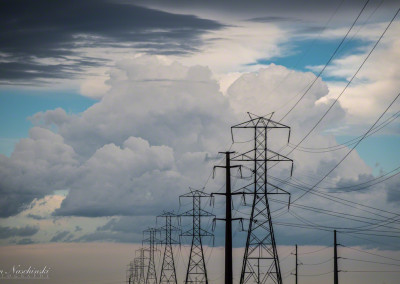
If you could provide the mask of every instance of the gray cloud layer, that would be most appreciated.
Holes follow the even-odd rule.
[[[12,237],[27,237],[35,235],[39,230],[39,227],[35,226],[28,226],[30,225],[23,227],[19,228],[11,227],[0,227],[0,239],[4,239]]]
[[[107,63],[102,59],[84,56],[76,52],[76,48],[105,47],[132,48],[145,49],[147,53],[168,54],[182,54],[195,51],[202,43],[198,37],[208,31],[223,28],[217,21],[200,19],[194,16],[173,14],[133,5],[127,5],[119,2],[86,0],[82,1],[52,1],[40,0],[38,1],[2,1],[2,8],[0,12],[0,80],[8,80],[66,78],[71,78],[83,71],[87,67],[99,66]],[[42,64],[35,59],[50,58],[63,61],[57,64]]]

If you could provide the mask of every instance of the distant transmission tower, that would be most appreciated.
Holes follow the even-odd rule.
[[[125,281],[129,284],[132,284],[136,282],[134,282],[134,278],[136,275],[134,273],[134,261],[132,261],[128,264],[126,278],[127,280]]]
[[[172,235],[173,232],[181,231],[178,227],[172,225],[172,218],[178,218],[178,216],[172,212],[165,212],[161,215],[157,216],[159,218],[165,218],[165,225],[159,229],[161,233],[164,233],[164,239],[160,242],[165,245],[164,252],[161,270],[159,283],[161,284],[165,283],[170,284],[177,284],[176,270],[175,265],[173,252],[172,245],[175,244],[179,244],[179,241],[175,240]]]
[[[136,250],[136,254],[139,255],[139,256],[135,258],[135,267],[134,265],[135,270],[135,274],[134,281],[133,283],[138,284],[145,284],[146,282],[145,275],[145,271],[146,267],[145,260],[147,259],[145,256],[145,251],[147,251],[143,248],[139,248],[141,249]]]
[[[268,149],[268,144],[267,135],[271,129],[288,129],[290,139],[290,127],[271,120],[272,114],[269,118],[257,116],[249,113],[250,120],[232,127],[232,139],[233,137],[233,129],[250,129],[254,130],[254,148],[244,153],[233,157],[231,161],[249,162],[253,162],[254,182],[240,189],[243,195],[250,194],[253,198],[245,251],[243,260],[240,284],[251,283],[263,284],[267,283],[282,284],[282,279],[272,222],[268,195],[273,194],[288,194],[287,192],[269,182],[267,177],[268,167],[268,162],[273,162],[288,161],[292,163],[292,171],[293,169],[293,160]]]
[[[133,282],[131,282],[135,284],[139,283],[140,267],[140,260],[139,258],[135,258],[134,260],[133,273]]]
[[[156,247],[155,249],[156,242],[160,242],[159,241],[156,237],[156,233],[159,231],[155,228],[150,228],[144,231],[143,230],[144,234],[148,234],[148,238],[144,239],[143,242],[149,244],[149,247],[144,250],[148,251],[149,255],[149,260],[147,269],[146,284],[157,284],[157,278],[155,264],[155,255]]]
[[[192,198],[192,209],[179,215],[182,216],[188,216],[192,217],[192,228],[189,230],[181,234],[181,236],[191,236],[192,240],[190,254],[187,271],[186,275],[185,284],[190,283],[202,284],[203,283],[208,284],[207,272],[204,257],[202,242],[202,237],[213,237],[213,234],[207,231],[201,227],[201,221],[202,217],[214,217],[215,215],[202,209],[201,206],[201,198],[211,198],[210,195],[202,191],[190,189],[190,192],[186,194],[180,196],[180,198]]]

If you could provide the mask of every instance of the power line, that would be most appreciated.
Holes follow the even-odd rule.
[[[353,28],[356,23],[361,15],[368,4],[370,0],[367,0],[356,18],[349,29],[346,34],[341,41],[321,71],[320,71],[318,75],[303,94],[299,99],[280,120],[281,121],[285,118],[286,118],[289,113],[293,110],[304,97],[322,74],[334,57],[346,39],[348,35]]]
[[[399,266],[400,268],[400,264],[396,264],[384,262],[380,262],[365,260],[356,259],[350,258],[340,257],[340,259],[347,260],[362,262],[369,263],[379,264],[386,265],[395,266]]]
[[[298,146],[296,147],[296,145],[289,142],[288,147],[292,148],[296,148],[296,150],[299,151],[311,153],[324,153],[331,152],[347,148],[352,145],[356,143],[362,136],[362,135],[359,136],[342,143],[337,144],[339,145],[328,147],[306,147]],[[380,124],[375,127],[366,137],[368,137],[374,134],[385,127],[396,119],[400,117],[400,111],[398,111],[391,116]]]
[[[366,212],[380,217],[387,218],[386,220],[389,220],[394,218],[400,216],[400,214],[392,212],[382,209],[359,203],[354,201],[350,201],[343,198],[337,196],[333,196],[323,192],[316,190],[310,192],[309,193],[326,199],[340,204],[346,206],[350,207],[354,209],[355,205],[375,210],[381,212],[394,215],[394,217],[388,218],[388,217],[375,212],[372,212],[366,209],[361,208],[357,208],[358,210]],[[294,187],[303,191],[306,192],[308,189],[298,185],[289,183],[290,182],[284,181]],[[281,179],[275,178],[271,178],[274,179],[279,180]],[[290,205],[294,206],[293,204]]]
[[[333,271],[328,271],[330,272],[326,272],[317,274],[302,274],[298,276],[310,277],[313,277],[325,275],[333,273]]]
[[[299,255],[305,255],[312,254],[325,250],[329,248],[332,248],[330,247],[323,247],[323,248],[309,252],[304,252]]]
[[[339,245],[342,246],[352,250],[360,252],[371,255],[377,256],[382,258],[389,259],[395,261],[399,261],[400,263],[400,259],[396,259],[389,257],[380,255],[380,254],[369,252],[359,249],[353,248],[355,247],[351,247],[341,244]]]
[[[324,114],[311,129],[302,139],[290,152],[290,153],[294,151],[297,147],[299,145],[309,136],[330,111],[339,99],[344,93],[352,82],[358,73],[362,68],[385,34],[397,16],[400,10],[400,8],[399,8],[383,32],[361,64],[346,85],[342,91],[336,98],[332,104],[329,107]],[[357,142],[353,148],[353,149],[366,137],[365,133],[361,139]],[[371,132],[373,127],[375,126],[377,122],[367,131],[367,134]]]
[[[293,203],[294,203],[305,195],[310,191],[312,190],[318,185],[331,173],[347,158],[350,154],[359,144],[371,130],[377,123],[380,119],[389,109],[397,99],[400,95],[400,93],[399,93],[380,116],[370,128],[363,136],[350,150],[331,170],[318,182],[312,187],[304,193],[299,197],[294,200]],[[395,17],[396,16],[400,10],[397,10]],[[380,38],[381,39],[383,35],[383,33]],[[391,22],[394,20],[394,17]]]
[[[369,273],[400,273],[400,269],[399,271],[390,271],[374,270],[369,270],[371,271],[365,270],[354,270],[352,271],[342,270],[339,272],[351,272],[360,273],[364,272]]]
[[[330,259],[321,262],[315,263],[303,263],[299,265],[310,265],[314,266],[315,265],[319,265],[327,263],[333,260],[333,258],[328,258]]]

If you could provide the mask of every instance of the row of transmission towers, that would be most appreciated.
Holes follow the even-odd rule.
[[[216,217],[213,214],[202,209],[201,200],[204,198],[210,198],[209,194],[199,190],[190,189],[189,193],[180,196],[180,198],[192,198],[192,208],[189,210],[178,215],[171,212],[166,212],[156,217],[164,219],[165,225],[159,228],[149,228],[143,231],[145,237],[142,243],[148,245],[135,252],[139,255],[128,265],[127,274],[127,283],[132,284],[168,284],[178,284],[177,277],[173,246],[180,244],[180,239],[173,238],[174,232],[180,232],[179,236],[191,237],[191,244],[186,276],[185,283],[208,283],[207,271],[206,266],[203,248],[203,237],[213,237],[213,234],[209,232],[202,227],[201,221],[203,217]],[[180,219],[180,217],[191,217],[192,225],[190,229],[184,232],[178,227],[172,224],[172,218]],[[157,244],[164,245],[164,251],[162,259],[161,270],[159,278],[157,276],[155,261],[156,248]]]
[[[248,221],[247,235],[240,278],[240,284],[282,284],[282,278],[271,213],[271,209],[269,196],[279,194],[288,195],[290,205],[290,194],[286,191],[270,182],[268,178],[268,171],[279,162],[290,162],[293,170],[293,160],[269,149],[268,138],[272,130],[279,129],[288,130],[288,143],[290,138],[290,128],[271,119],[272,114],[267,117],[257,116],[249,113],[250,120],[231,127],[233,143],[234,141],[234,132],[238,130],[251,130],[252,148],[241,153],[224,151],[226,166],[218,166],[226,169],[226,192],[208,194],[201,190],[190,189],[189,193],[180,196],[179,198],[191,198],[191,210],[178,214],[171,212],[165,212],[156,218],[163,218],[166,224],[160,228],[150,228],[144,231],[143,247],[137,251],[135,259],[128,265],[127,274],[127,280],[129,284],[177,283],[176,265],[174,259],[173,246],[181,243],[174,238],[172,233],[181,231],[180,226],[172,226],[172,219],[177,218],[179,223],[181,217],[191,217],[191,228],[179,234],[179,236],[191,237],[190,251],[184,283],[201,283],[208,284],[208,278],[203,248],[203,237],[213,237],[212,233],[207,231],[202,224],[202,219],[206,217],[225,221],[225,284],[233,284],[232,257],[232,222],[236,220]],[[224,195],[226,200],[226,218],[217,218],[211,213],[202,208],[201,201],[206,198],[212,199],[216,195]],[[231,188],[231,168],[237,167],[241,169],[241,165],[251,169],[252,175],[252,182],[234,191]],[[241,196],[247,205],[251,206],[250,218],[232,218],[232,210],[231,205],[233,196]],[[157,276],[155,262],[156,244],[164,245],[164,250],[159,278]],[[232,166],[231,162],[237,163]],[[245,165],[250,163],[250,167]]]

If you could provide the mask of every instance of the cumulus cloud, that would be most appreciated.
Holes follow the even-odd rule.
[[[200,66],[186,66],[164,57],[145,56],[121,62],[112,70],[109,82],[110,89],[101,100],[79,115],[70,115],[60,108],[36,114],[32,118],[36,125],[31,129],[30,137],[20,141],[10,158],[0,156],[1,173],[4,178],[0,179],[1,193],[8,199],[1,208],[3,216],[15,215],[35,198],[39,198],[60,189],[68,189],[68,194],[53,214],[57,216],[81,216],[90,217],[124,215],[136,217],[124,217],[110,221],[91,233],[85,232],[74,241],[118,240],[123,242],[141,239],[135,230],[152,223],[154,216],[164,210],[172,210],[178,208],[178,196],[190,186],[201,188],[209,175],[212,166],[216,161],[212,159],[217,151],[226,150],[230,145],[230,126],[243,120],[245,111],[251,111],[261,115],[277,110],[273,118],[278,121],[299,97],[299,91],[315,78],[314,74],[294,71],[281,66],[271,65],[257,71],[241,75],[227,90],[224,96],[219,90],[219,85],[208,68]],[[327,85],[319,79],[313,88],[283,122],[292,126],[292,142],[297,143],[321,116],[332,102],[327,96],[329,92]],[[340,151],[315,154],[299,151],[289,154],[295,161],[295,177],[306,183],[312,184],[334,166],[346,152],[346,147]],[[345,183],[365,181],[372,171],[354,151],[343,164],[325,181],[336,187]],[[331,111],[327,118],[303,144],[308,147],[326,147],[337,145],[334,137],[322,131],[344,123],[347,111],[338,103]],[[386,206],[386,196],[376,191],[368,191],[360,195],[349,193],[348,197],[365,204]],[[286,146],[287,133],[280,132],[270,136],[272,149],[288,155],[290,148]],[[323,208],[335,208],[335,203],[308,195],[302,202]],[[223,185],[223,175],[218,175],[217,180],[208,184],[207,190],[212,191]],[[277,167],[270,173],[286,178],[289,174],[288,168]],[[52,240],[73,240],[71,235],[60,231]],[[236,143],[232,148],[243,153],[252,143]],[[252,139],[251,135],[235,133],[239,138],[238,142]],[[294,187],[288,187],[294,197],[303,193]],[[335,225],[338,219],[322,217],[324,221]],[[303,213],[304,218],[316,218],[315,214]],[[343,208],[347,212],[356,212],[356,208]],[[305,234],[304,239],[309,238],[310,234]]]
[[[303,93],[298,90],[303,90],[315,79],[315,75],[311,73],[303,73],[291,70],[281,66],[272,65],[253,73],[244,74],[231,85],[227,92],[233,107],[237,113],[243,112],[245,105],[256,113],[265,115],[274,111],[273,119],[279,122]],[[320,118],[333,102],[332,98],[321,103],[321,99],[329,93],[326,83],[318,79],[314,86],[282,122],[290,126],[292,130],[291,135],[292,144],[298,144]],[[306,173],[319,176],[330,170],[340,159],[344,152],[339,155],[335,152],[326,152],[310,158],[310,153],[295,151],[290,156],[296,161],[295,165],[296,173],[300,176]],[[331,110],[328,115],[311,135],[300,145],[310,147],[327,147],[337,144],[333,135],[321,135],[324,130],[338,126],[345,121],[346,112],[340,104],[336,104]],[[340,169],[333,174],[341,177],[356,178],[359,172],[370,173],[369,167],[360,159],[355,151],[348,159],[347,165],[352,166]],[[287,147],[281,148],[287,142],[287,132],[272,132],[271,137],[271,147],[277,150],[282,149],[282,154],[293,152]],[[354,169],[354,165],[358,166]]]
[[[173,196],[169,193],[183,190],[179,180],[183,179],[181,175],[172,169],[174,162],[173,152],[171,148],[164,146],[150,146],[147,141],[140,138],[130,137],[121,148],[113,144],[108,144],[101,148],[80,167],[80,176],[76,178],[67,197],[63,202],[60,209],[56,210],[56,215],[104,216],[119,215],[138,215],[151,213],[155,206],[173,201]]]
[[[364,126],[366,122],[369,123],[379,116],[398,93],[400,89],[400,68],[397,63],[400,59],[400,40],[396,35],[400,30],[400,23],[395,21],[380,42],[345,93],[340,99],[340,102],[347,111],[347,115],[346,119],[349,124]],[[386,27],[388,23],[382,23],[378,24],[369,24],[362,28],[354,37],[365,42],[365,45],[359,48],[356,53],[350,54],[345,54],[334,60],[330,66],[326,69],[325,75],[329,76],[334,79],[328,83],[330,90],[329,94],[326,98],[333,98],[338,96],[346,84],[343,80],[349,80],[357,70],[372,48]],[[387,115],[395,112],[399,105],[397,101]],[[398,122],[396,127],[391,128],[391,131],[398,134]],[[327,31],[331,37],[336,30]],[[310,69],[320,69],[321,66]]]
[[[399,202],[400,200],[400,178],[396,178],[398,179],[393,179],[388,182],[387,185],[386,189],[387,191],[387,201],[395,204]]]
[[[37,127],[33,127],[29,132],[29,138],[21,139],[16,145],[13,153],[10,158],[0,154],[0,193],[1,197],[0,216],[7,216],[14,215],[21,211],[23,206],[28,204],[35,198],[40,198],[58,189],[65,189],[68,185],[75,173],[76,168],[78,165],[77,157],[72,147],[64,143],[63,137],[48,129]]]

